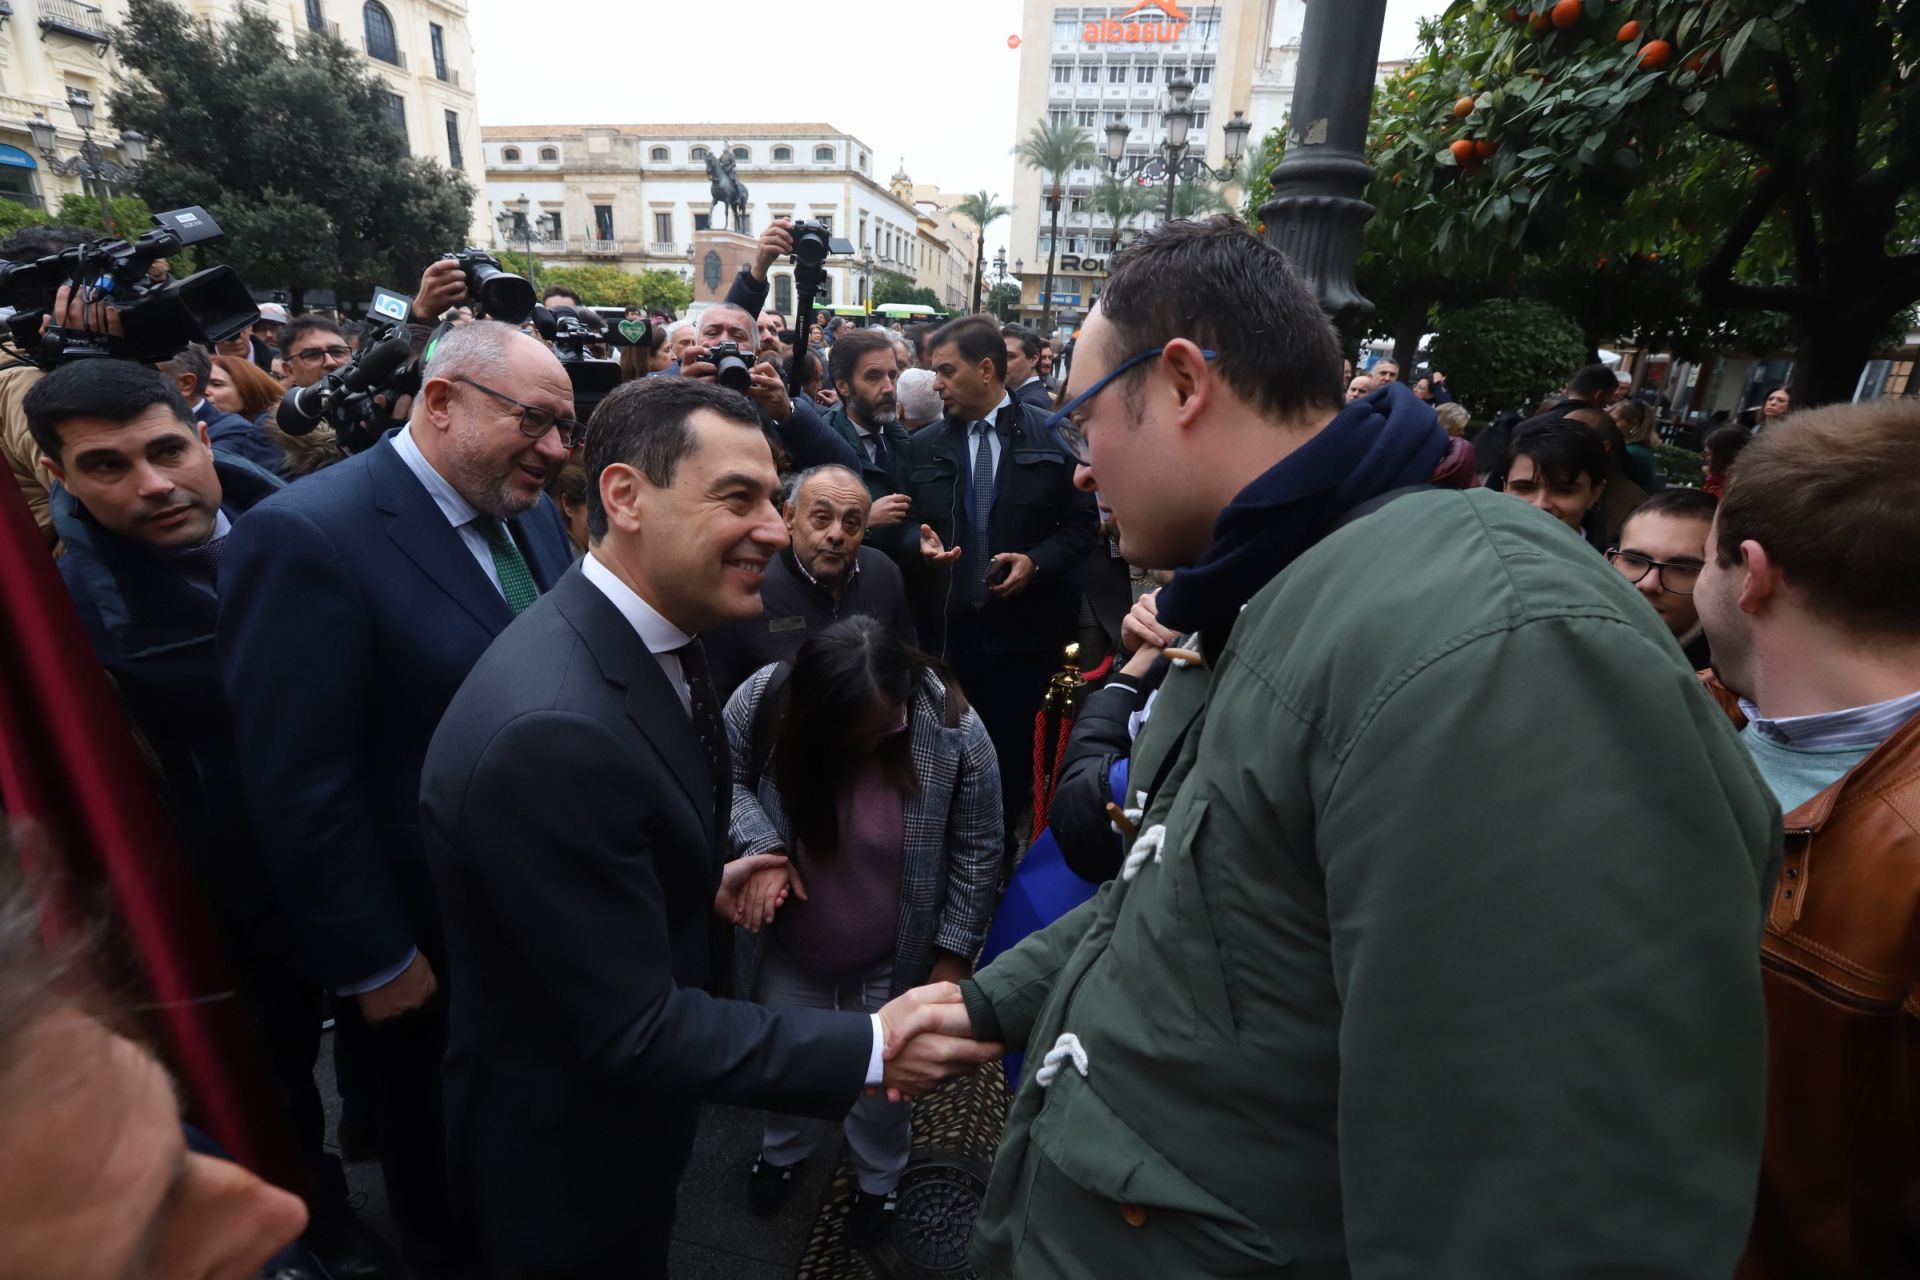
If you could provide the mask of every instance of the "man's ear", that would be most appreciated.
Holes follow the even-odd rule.
[[[1744,576],[1737,589],[1736,601],[1741,611],[1751,615],[1758,614],[1768,603],[1780,595],[1785,585],[1783,573],[1778,564],[1772,561],[1762,545],[1752,539],[1740,543],[1741,561],[1740,571]]]
[[[173,375],[173,380],[182,397],[191,405],[203,394],[203,389],[198,386],[197,380],[191,372],[184,372]]]
[[[418,416],[427,425],[438,430],[446,430],[451,414],[451,398],[454,392],[454,384],[448,379],[433,378],[423,383],[415,404],[422,412]]]
[[[50,475],[57,482],[65,484],[67,478],[63,468],[58,461],[41,454],[37,458],[38,465]]]
[[[1207,407],[1215,390],[1213,372],[1200,348],[1188,339],[1176,338],[1167,344],[1161,358],[1162,369],[1178,400],[1180,426],[1187,426]]]
[[[638,531],[656,491],[632,465],[612,462],[602,469],[599,479],[599,494],[609,529],[632,535]]]
[[[203,446],[211,450],[211,444],[210,435],[207,426],[203,423],[196,422],[194,425],[194,430]]]

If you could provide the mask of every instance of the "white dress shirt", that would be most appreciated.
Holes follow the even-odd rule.
[[[590,549],[581,562],[581,575],[606,597],[629,623],[658,662],[678,695],[683,709],[691,717],[691,698],[680,660],[673,652],[691,643],[692,638],[664,617],[602,562]],[[883,1082],[885,1032],[878,1015],[870,1015],[874,1035],[865,1082],[869,1086],[876,1086]]]
[[[965,483],[970,484],[972,471],[975,461],[978,442],[973,432],[975,426],[983,424],[988,428],[984,435],[989,444],[990,454],[996,479],[1000,461],[1002,445],[994,425],[1000,412],[1012,403],[1011,395],[1003,392],[1002,399],[989,414],[968,424],[967,447],[967,457],[968,477]]]
[[[394,449],[409,470],[421,483],[494,587],[505,599],[485,525],[487,518],[467,501],[456,488],[433,468],[412,438],[410,424],[402,429],[391,439]]]

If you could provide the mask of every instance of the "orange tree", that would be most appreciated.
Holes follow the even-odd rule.
[[[1865,360],[1920,296],[1920,149],[1920,77],[1904,74],[1920,60],[1920,0],[1458,0],[1424,32],[1422,56],[1378,94],[1373,151],[1377,215],[1368,252],[1378,267],[1408,267],[1389,287],[1464,288],[1487,295],[1578,275],[1589,285],[1567,301],[1594,300],[1619,333],[1672,331],[1702,342],[1765,312],[1784,320],[1798,353],[1796,401],[1814,403],[1847,398]],[[1632,275],[1613,290],[1594,287],[1599,274],[1636,262],[1635,276],[1661,261],[1651,314],[1634,316]]]

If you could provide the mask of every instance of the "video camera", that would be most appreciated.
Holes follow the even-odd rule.
[[[478,306],[485,317],[517,326],[524,323],[533,315],[537,302],[532,285],[524,278],[504,270],[499,261],[484,249],[470,247],[457,253],[443,255],[447,259],[460,263],[464,272],[469,296]]]
[[[258,319],[260,311],[234,269],[224,265],[210,267],[180,281],[150,279],[151,264],[188,246],[221,238],[222,230],[202,207],[193,206],[154,215],[157,227],[132,241],[109,237],[86,242],[33,261],[0,262],[0,303],[16,308],[8,323],[14,344],[28,359],[46,369],[84,358],[118,358],[150,363],[166,360],[192,342],[209,347],[239,334]],[[58,320],[79,314],[79,328],[50,323],[41,331],[62,285],[70,288],[69,311]],[[112,308],[113,316],[95,327],[96,306]]]
[[[551,346],[568,373],[572,385],[576,417],[582,422],[589,420],[593,410],[621,381],[620,361],[591,354],[587,349],[592,346],[657,348],[664,335],[647,321],[623,321],[600,330],[590,327],[575,308],[535,306],[531,315],[537,331]]]
[[[411,309],[411,298],[382,288],[376,290],[368,321],[370,331],[351,361],[312,386],[289,388],[276,413],[276,424],[289,436],[303,436],[323,424],[330,425],[342,446],[354,454],[373,447],[395,423],[391,412],[400,398],[417,393],[421,379],[421,363],[413,360],[412,339],[406,323]]]
[[[850,241],[833,235],[824,224],[797,220],[791,226],[793,272],[798,300],[795,331],[803,335],[810,334],[817,297],[826,283],[826,259],[833,255],[851,255],[854,250]],[[786,373],[790,393],[799,394],[804,382],[806,342],[801,341],[793,343],[793,354]]]

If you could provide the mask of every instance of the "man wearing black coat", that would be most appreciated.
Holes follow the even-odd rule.
[[[735,920],[738,895],[752,873],[785,863],[773,853],[722,865],[732,800],[732,759],[698,632],[759,613],[761,577],[788,537],[771,503],[780,483],[753,404],[735,392],[687,379],[640,379],[619,387],[598,407],[586,458],[590,551],[557,587],[498,637],[453,699],[427,754],[420,800],[455,973],[444,1106],[455,1191],[480,1229],[487,1262],[515,1277],[621,1280],[665,1276],[676,1186],[691,1150],[701,1100],[823,1116],[843,1115],[865,1085],[910,1094],[989,1057],[985,1049],[954,1038],[969,1025],[952,983],[910,991],[875,1015],[736,1002],[707,995],[710,911]]]
[[[389,1274],[387,1250],[351,1214],[341,1163],[324,1149],[324,1112],[312,1075],[322,1020],[322,990],[299,975],[282,946],[280,922],[242,806],[231,722],[215,656],[216,568],[233,522],[283,487],[278,479],[244,460],[209,448],[205,426],[193,421],[174,384],[155,370],[117,360],[64,366],[39,381],[25,397],[24,409],[51,485],[52,523],[66,550],[58,568],[99,661],[112,677],[126,709],[157,759],[195,881],[205,899],[245,1009],[252,1019],[311,1184],[300,1188],[311,1210],[307,1241],[337,1279]]]
[[[1074,463],[1047,431],[1045,411],[1015,402],[1005,388],[1007,346],[997,323],[977,315],[950,322],[929,339],[929,355],[947,418],[912,435],[908,489],[921,540],[920,556],[909,559],[908,592],[922,646],[951,665],[995,744],[1002,780],[1010,851],[1031,793],[1034,720],[1047,684],[1077,630],[1080,600],[1078,573],[1097,539],[1098,518],[1092,495],[1074,488]]]
[[[1053,400],[1039,369],[1039,360],[1044,343],[1037,331],[1023,325],[1010,323],[1001,328],[1006,347],[1007,367],[1004,377],[1008,390],[1015,400],[1051,412]]]

